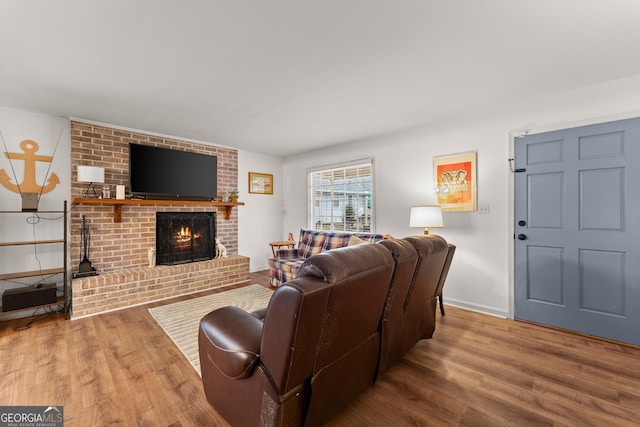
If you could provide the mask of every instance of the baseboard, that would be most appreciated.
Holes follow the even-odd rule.
[[[508,318],[508,314],[507,311],[502,310],[492,307],[475,304],[446,297],[446,291],[443,298],[445,306],[448,305],[477,312],[502,318]]]
[[[265,270],[269,270],[269,265],[267,264],[263,265],[257,266],[250,266],[250,273],[252,273],[261,272]]]

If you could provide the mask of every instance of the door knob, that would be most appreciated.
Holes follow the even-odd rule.
[[[526,221],[522,220],[521,219],[518,223],[519,226],[524,226],[526,225]]]
[[[527,238],[528,237],[524,234],[518,234],[518,236],[517,236],[519,240],[526,240]]]

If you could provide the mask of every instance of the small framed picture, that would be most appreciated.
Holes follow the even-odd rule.
[[[443,211],[474,211],[477,209],[476,204],[476,172],[477,152],[471,152],[460,154],[433,158],[434,181],[437,203],[442,207]]]
[[[273,175],[271,174],[249,172],[248,187],[249,193],[258,194],[273,194]]]

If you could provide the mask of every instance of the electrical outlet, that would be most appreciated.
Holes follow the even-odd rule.
[[[478,207],[478,214],[489,214],[490,212],[490,205],[488,204],[479,204]]]

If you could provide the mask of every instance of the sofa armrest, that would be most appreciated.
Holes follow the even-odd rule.
[[[298,249],[299,248],[285,248],[283,249],[279,249],[276,253],[276,258],[298,258],[300,257],[300,253]]]
[[[203,317],[200,323],[200,334],[211,344],[207,349],[207,356],[218,369],[226,376],[231,378],[240,379],[250,377],[259,360],[260,347],[262,332],[263,322],[255,316],[235,306],[227,306],[216,310]]]

